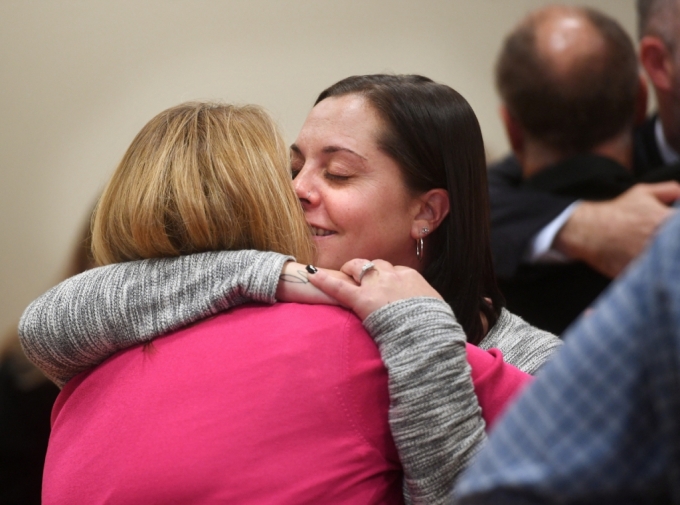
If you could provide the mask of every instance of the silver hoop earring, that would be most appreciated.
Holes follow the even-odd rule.
[[[416,255],[418,259],[418,260],[422,261],[424,252],[424,245],[423,236],[426,236],[429,232],[429,228],[425,227],[422,230],[420,238],[416,240]]]

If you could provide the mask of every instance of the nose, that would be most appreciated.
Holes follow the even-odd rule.
[[[312,205],[315,192],[312,179],[308,174],[308,172],[303,169],[297,175],[293,181],[293,186],[296,194],[305,209]]]

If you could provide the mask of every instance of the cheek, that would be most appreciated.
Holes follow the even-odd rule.
[[[376,213],[380,215],[385,222],[391,223],[395,226],[402,226],[414,217],[413,210],[413,198],[401,191],[396,190],[396,188],[391,191],[382,191],[375,195],[373,206]]]
[[[381,185],[374,185],[351,188],[336,188],[328,187],[319,192],[319,208],[336,227],[345,234],[350,234],[363,241],[368,238],[360,235],[367,233],[372,237],[376,235],[381,235],[385,232],[408,236],[410,232],[410,223],[413,217],[413,208],[414,199],[399,188],[392,188],[389,184]]]
[[[332,221],[334,225],[342,229],[346,232],[350,232],[359,226],[366,220],[370,220],[375,211],[369,203],[373,200],[359,191],[341,190],[329,189],[320,194],[320,202],[328,217]]]
[[[383,244],[393,249],[410,240],[410,233],[412,217],[410,199],[406,199],[401,193],[384,189],[369,196],[363,200],[364,205],[357,205],[352,211],[352,219],[356,232],[365,235],[359,238],[366,243]]]

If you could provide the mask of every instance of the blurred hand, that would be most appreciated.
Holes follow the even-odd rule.
[[[607,277],[614,278],[634,259],[642,252],[659,226],[675,212],[668,205],[680,198],[680,184],[671,181],[654,184],[638,184],[613,200],[602,202],[584,202],[578,206],[569,220],[558,234],[555,240],[554,247],[571,258],[583,261]]]
[[[374,268],[368,270],[360,280],[362,268],[370,261],[363,259],[354,259],[344,264],[340,270],[352,280],[337,277],[322,269],[309,277],[310,282],[342,305],[352,310],[363,320],[376,310],[392,302],[408,298],[423,296],[442,298],[417,271],[407,267],[399,266],[394,266],[384,260],[373,260]]]

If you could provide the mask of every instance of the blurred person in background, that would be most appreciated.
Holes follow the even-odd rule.
[[[597,301],[592,312],[578,320],[566,333],[564,346],[497,424],[488,441],[457,486],[454,503],[465,505],[560,504],[564,505],[581,504],[615,505],[680,504],[680,215],[675,215],[660,231],[649,248]]]
[[[639,59],[654,89],[659,106],[658,114],[641,123],[642,100],[636,112],[636,125],[633,135],[632,174],[635,185],[615,198],[603,201],[578,200],[578,196],[539,191],[524,184],[521,164],[514,155],[489,168],[489,183],[491,200],[492,244],[497,274],[502,278],[509,279],[516,275],[521,265],[554,257],[582,262],[609,279],[615,278],[631,260],[640,254],[657,228],[675,211],[668,205],[680,197],[680,184],[669,180],[676,178],[678,157],[680,122],[680,70],[677,39],[680,17],[677,0],[645,0],[638,2],[638,17],[640,32]]]
[[[50,411],[60,390],[45,375],[28,360],[21,348],[16,327],[12,328],[1,341],[0,356],[0,503],[10,505],[40,505],[42,475],[50,428]],[[89,218],[80,235],[70,262],[63,278],[67,278],[92,268],[94,264],[90,250],[91,236]]]
[[[542,203],[554,200],[560,210],[565,202],[574,207],[574,200],[602,201],[616,198],[642,180],[680,180],[680,167],[672,167],[644,175],[633,173],[633,128],[644,121],[647,102],[646,82],[640,73],[633,43],[624,30],[614,19],[589,8],[552,6],[532,12],[506,39],[497,62],[496,75],[497,86],[503,101],[501,112],[514,156],[492,170],[492,177],[504,172],[521,170],[517,190],[537,198],[535,212],[552,212],[553,206],[540,207]],[[557,334],[562,333],[573,320],[595,300],[612,280],[582,261],[572,260],[559,252],[559,236],[556,248],[549,248],[552,235],[540,234],[533,243],[534,249],[516,267],[512,275],[499,275],[499,282],[509,308],[532,324]]]

